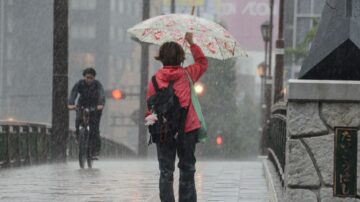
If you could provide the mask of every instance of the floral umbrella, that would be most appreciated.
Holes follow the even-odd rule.
[[[222,60],[234,57],[243,56],[247,56],[244,50],[242,50],[234,37],[220,25],[206,19],[184,14],[169,14],[155,17],[142,22],[127,30],[130,33],[141,41],[160,45],[168,41],[175,41],[184,47],[185,51],[189,53],[189,44],[184,39],[185,33],[190,32],[194,33],[194,42],[201,47],[206,56]]]

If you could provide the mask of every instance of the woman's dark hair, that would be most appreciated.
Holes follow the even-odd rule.
[[[85,76],[86,74],[90,74],[95,77],[96,76],[96,72],[94,68],[90,67],[85,69],[84,68],[82,75]]]
[[[185,53],[183,49],[178,43],[174,42],[166,42],[162,45],[161,46],[159,51],[159,55],[154,58],[162,62],[164,66],[176,66],[181,65],[181,64],[185,59]]]

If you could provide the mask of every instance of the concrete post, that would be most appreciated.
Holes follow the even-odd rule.
[[[335,197],[333,190],[335,184],[334,175],[336,162],[335,147],[335,127],[347,127],[360,128],[360,81],[308,80],[290,80],[289,85],[289,90],[287,114],[287,132],[286,155],[285,178],[286,201],[297,202],[304,201],[311,202],[324,201],[328,202],[343,201],[359,201],[358,197],[360,194],[360,185],[355,191],[357,196]],[[358,174],[350,179],[354,184],[359,184],[360,180],[360,176]],[[360,145],[357,141],[352,142],[353,146],[357,145],[357,151],[356,155],[359,157]],[[360,161],[355,162],[360,169]],[[343,187],[346,188],[346,182]]]

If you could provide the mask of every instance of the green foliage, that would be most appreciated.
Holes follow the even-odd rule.
[[[296,48],[286,48],[285,50],[285,54],[288,56],[294,56],[295,58],[295,62],[297,62],[302,59],[303,59],[308,56],[310,47],[311,44],[314,39],[317,32],[318,26],[318,19],[314,18],[313,19],[313,26],[306,34],[303,41],[299,44],[298,44]]]
[[[232,59],[221,61],[213,59],[209,59],[209,68],[202,80],[205,86],[204,94],[199,97],[204,115],[208,128],[208,140],[204,143],[198,145],[198,151],[201,155],[215,157],[213,156],[235,158],[242,158],[251,155],[257,155],[257,150],[259,142],[257,132],[258,124],[257,113],[258,105],[257,107],[247,94],[245,97],[243,103],[237,105],[236,100],[236,73],[235,68],[236,60]],[[223,138],[223,145],[216,145],[216,136],[220,134]]]

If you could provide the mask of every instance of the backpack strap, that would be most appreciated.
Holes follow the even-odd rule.
[[[169,83],[168,88],[172,88],[174,83],[174,80],[171,80]]]
[[[187,72],[184,68],[184,71],[186,74],[189,81],[190,93],[190,98],[188,107],[189,109],[192,100],[191,99],[191,87],[193,86],[192,82],[193,83],[192,79],[188,72],[188,70]]]
[[[155,74],[152,78],[152,82],[156,92],[160,90],[159,89],[158,85],[156,81],[156,77]]]

